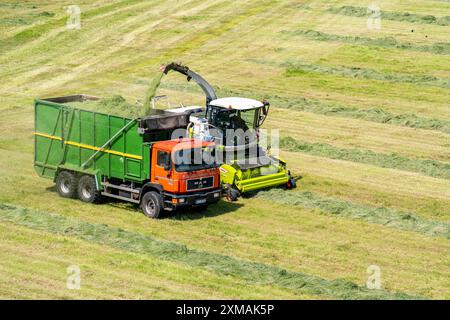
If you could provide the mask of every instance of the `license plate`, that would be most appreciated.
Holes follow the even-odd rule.
[[[206,199],[197,199],[195,202],[195,204],[202,204],[206,203]]]

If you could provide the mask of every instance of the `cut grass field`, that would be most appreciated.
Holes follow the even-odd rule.
[[[0,121],[0,177],[3,182],[0,200],[0,298],[133,298],[362,299],[431,298],[450,299],[450,232],[450,106],[448,82],[450,75],[450,25],[426,22],[425,16],[446,17],[450,11],[448,1],[377,1],[386,14],[381,30],[369,30],[359,1],[191,1],[81,1],[77,3],[82,9],[81,30],[67,30],[65,8],[71,1],[0,3],[0,107],[2,114]],[[145,218],[135,206],[113,201],[94,206],[58,197],[52,181],[39,178],[33,170],[33,98],[83,93],[104,97],[123,96],[132,104],[148,95],[148,86],[158,74],[159,65],[173,60],[185,63],[215,85],[220,96],[235,95],[268,99],[272,106],[264,129],[279,129],[284,141],[281,154],[298,180],[297,191],[269,190],[231,204],[223,200],[202,213],[181,212],[158,221]],[[195,85],[174,74],[164,77],[156,94],[168,94],[171,104],[204,104],[204,97]],[[81,290],[66,289],[67,266],[78,265],[81,269]],[[370,264],[381,268],[382,291],[365,289]],[[335,10],[346,6],[355,9]]]

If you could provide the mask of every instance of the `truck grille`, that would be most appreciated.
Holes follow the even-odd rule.
[[[213,176],[209,176],[211,177],[204,177],[196,179],[193,179],[187,180],[187,190],[189,191],[203,189],[214,187],[213,186],[214,179]]]

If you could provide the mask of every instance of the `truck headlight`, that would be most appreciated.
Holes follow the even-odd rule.
[[[179,203],[184,203],[185,202],[185,198],[179,198],[178,201],[179,199]]]
[[[215,192],[217,193],[214,193],[213,197],[214,195],[214,198],[219,198],[220,197],[220,193],[219,192]]]

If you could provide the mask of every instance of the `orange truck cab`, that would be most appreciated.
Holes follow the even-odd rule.
[[[143,193],[144,197],[140,203],[145,214],[152,217],[159,208],[153,208],[158,204],[159,200],[163,201],[163,209],[168,210],[173,210],[179,207],[188,206],[193,206],[204,208],[210,204],[218,202],[221,194],[220,181],[220,173],[217,164],[214,159],[215,147],[214,143],[188,138],[154,142],[151,146],[150,169],[150,181],[143,186],[143,189],[155,189],[154,193],[147,192]],[[154,199],[154,198],[156,192],[163,199]]]

